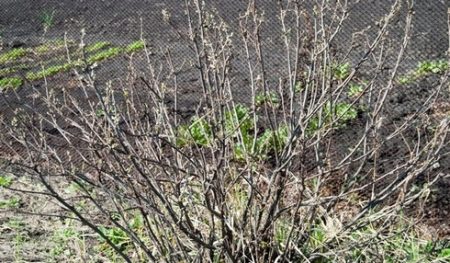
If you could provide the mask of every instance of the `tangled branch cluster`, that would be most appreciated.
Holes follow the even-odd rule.
[[[280,37],[283,43],[283,67],[275,71],[268,67],[262,31],[267,24],[254,1],[249,1],[248,8],[239,18],[239,27],[235,31],[201,0],[185,0],[188,33],[178,29],[167,11],[163,18],[192,50],[191,64],[199,78],[199,104],[191,106],[195,113],[191,120],[181,115],[179,75],[184,64],[172,56],[171,49],[163,49],[163,60],[155,61],[146,48],[147,71],[141,75],[132,67],[127,81],[98,84],[92,68],[77,73],[80,87],[77,94],[66,88],[46,86],[44,90],[36,89],[34,101],[14,109],[14,120],[2,119],[2,149],[7,149],[9,160],[19,171],[40,181],[47,188],[42,194],[51,196],[99,235],[128,263],[136,260],[104,232],[98,223],[99,214],[111,226],[124,232],[130,241],[127,246],[143,260],[176,262],[322,262],[381,260],[380,244],[392,234],[389,230],[400,221],[399,212],[426,199],[430,186],[440,178],[438,163],[448,155],[449,118],[433,119],[427,115],[448,86],[448,74],[441,77],[420,106],[404,119],[392,121],[388,99],[399,87],[400,68],[411,36],[414,2],[397,0],[378,25],[353,34],[350,44],[343,52],[334,48],[353,4],[349,1],[316,1],[312,9],[300,1],[279,1]],[[79,197],[94,207],[89,211],[82,210],[55,185],[61,180],[74,182],[83,190]],[[241,59],[248,85],[237,88],[249,90],[252,100],[242,104],[237,103],[233,95],[239,83],[234,77],[236,58]],[[389,34],[398,18],[404,22],[402,43],[394,43]],[[139,231],[129,221],[138,216],[143,223]],[[387,153],[399,146],[395,162]],[[384,69],[389,62],[391,70],[387,73]]]

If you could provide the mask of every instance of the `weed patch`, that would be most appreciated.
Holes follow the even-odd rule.
[[[49,29],[53,26],[54,22],[55,15],[55,11],[43,11],[39,17],[44,30],[44,35],[48,30]]]
[[[144,41],[140,40],[141,41],[137,41],[133,43],[132,43],[125,47],[125,52],[128,53],[133,53],[142,49],[144,49],[145,45]]]
[[[18,197],[11,197],[11,198],[4,200],[0,200],[0,209],[4,209],[19,208],[21,204],[21,199]]]
[[[122,49],[117,47],[113,47],[95,54],[91,55],[87,60],[88,64],[93,64],[93,63],[102,61],[108,59],[112,58],[118,55],[122,52]]]
[[[131,247],[133,243],[131,238],[129,234],[121,228],[117,227],[107,227],[101,226],[100,231],[121,251],[125,251]],[[138,215],[134,215],[127,223],[129,230],[134,232],[140,239],[144,238],[145,234],[145,230],[142,216]],[[100,252],[105,254],[111,260],[115,261],[120,257],[107,243],[103,238],[99,238],[100,245],[97,248]],[[116,220],[120,220],[118,217]]]
[[[411,72],[404,76],[400,77],[398,81],[399,81],[400,84],[409,84],[414,82],[425,77],[433,75],[438,75],[442,74],[448,70],[449,68],[448,62],[444,60],[437,60],[433,61],[424,61],[419,63],[414,71]]]
[[[212,139],[212,128],[210,124],[203,118],[194,117],[189,125],[181,125],[178,132],[179,136],[177,139],[177,144],[182,147],[189,145],[196,144],[201,146],[205,146],[209,145]]]
[[[15,89],[21,86],[23,82],[22,81],[20,78],[12,77],[10,78],[6,78],[0,79],[0,88],[1,90],[10,89]]]
[[[363,86],[359,84],[351,83],[349,87],[348,94],[349,97],[356,97],[360,95],[363,91],[364,90]]]
[[[81,61],[77,59],[70,63],[65,63],[59,64],[64,58],[64,56],[57,57],[57,59],[51,59],[55,57],[53,56],[48,59],[40,63],[45,68],[35,71],[23,72],[33,66],[27,64],[13,65],[6,68],[0,69],[0,78],[5,77],[0,80],[0,88],[5,89],[10,88],[14,89],[19,87],[23,84],[23,80],[17,77],[7,77],[20,71],[24,73],[27,80],[32,81],[40,80],[74,68],[82,65]],[[123,48],[119,47],[112,47],[111,42],[103,41],[86,46],[85,52],[91,53],[87,59],[87,63],[89,65],[115,57],[122,53],[132,53],[144,48],[144,41],[137,41],[130,44]],[[0,64],[7,64],[12,63],[21,58],[26,57],[31,59],[29,60],[41,59],[40,55],[50,55],[65,47],[66,43],[63,39],[50,42],[35,47],[26,49],[22,48],[17,48],[0,55]],[[80,49],[74,54],[74,57],[80,58]],[[68,45],[72,45],[72,41],[67,41]]]
[[[58,229],[56,230],[51,238],[55,245],[50,250],[50,255],[53,257],[57,257],[63,254],[67,257],[70,257],[71,249],[69,246],[73,241],[77,242],[77,241],[81,240],[81,234],[74,228],[70,226],[70,224],[67,226],[62,227],[64,228]]]
[[[111,43],[110,42],[102,41],[103,42],[98,42],[87,46],[85,49],[86,52],[90,52],[89,53],[98,51],[107,47],[110,47],[111,45]]]
[[[0,69],[0,77],[3,77],[13,73],[17,72],[17,69],[11,68],[3,68],[5,69]]]
[[[27,50],[23,48],[15,48],[17,49],[13,49],[5,53],[0,55],[0,64],[3,64],[10,63],[27,55]]]
[[[280,100],[280,99],[278,95],[275,91],[271,91],[266,94],[265,93],[261,93],[256,96],[255,101],[256,106],[261,106],[266,103],[275,107],[275,108],[279,106]]]
[[[12,185],[13,179],[13,178],[9,176],[1,175],[0,178],[0,187],[10,187]]]
[[[346,103],[338,103],[331,106],[331,102],[327,102],[323,109],[322,114],[316,116],[311,119],[307,128],[308,135],[311,135],[321,128],[332,125],[336,128],[343,128],[350,121],[357,118],[358,114],[358,110],[350,104]]]
[[[350,74],[350,63],[342,63],[344,64],[339,64],[333,67],[332,70],[334,78],[338,80],[343,80],[347,78]]]
[[[27,79],[31,81],[39,80],[44,78],[53,76],[61,72],[70,70],[74,65],[75,64],[68,63],[61,65],[59,65],[51,66],[47,68],[37,72],[28,72],[26,76]]]
[[[58,40],[50,41],[49,42],[42,44],[36,47],[31,49],[33,53],[40,55],[43,55],[48,53],[52,51],[56,51],[61,49],[65,47],[67,45],[66,44],[65,40],[60,40],[62,39]],[[69,47],[73,45],[73,42],[69,40],[68,39],[67,44]]]

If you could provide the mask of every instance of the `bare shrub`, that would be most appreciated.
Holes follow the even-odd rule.
[[[131,67],[127,81],[98,84],[92,67],[78,72],[81,95],[59,86],[33,90],[36,95],[33,101],[15,109],[15,119],[2,119],[2,149],[10,153],[9,160],[18,172],[35,178],[47,188],[42,194],[53,196],[61,205],[94,231],[127,262],[142,260],[177,262],[319,262],[403,260],[406,256],[389,248],[392,238],[398,238],[409,225],[402,215],[405,208],[422,203],[430,192],[431,185],[439,179],[438,162],[448,154],[448,118],[432,119],[427,114],[449,83],[446,74],[439,78],[438,85],[429,92],[415,111],[400,120],[393,120],[388,100],[399,88],[400,68],[411,36],[414,2],[397,0],[378,24],[354,34],[347,48],[336,50],[337,40],[354,3],[350,1],[316,1],[312,8],[299,1],[279,1],[280,36],[284,44],[284,66],[275,70],[267,66],[265,45],[261,35],[266,24],[254,1],[249,1],[247,10],[240,15],[239,28],[234,30],[201,0],[185,1],[189,32],[184,32],[171,22],[170,13],[164,12],[164,18],[192,50],[193,67],[197,70],[201,92],[198,104],[192,106],[195,115],[189,120],[180,116],[179,77],[182,62],[172,56],[171,50],[163,48],[164,60],[156,62],[146,49],[148,68],[145,77]],[[248,85],[236,87],[233,64],[239,52],[247,69],[241,71],[249,81]],[[61,179],[76,183],[81,190],[76,199],[66,197],[62,189],[54,188]],[[252,99],[246,104],[238,104],[233,95],[237,88],[248,89]],[[401,44],[390,37],[397,20],[403,21]],[[118,242],[109,233],[113,229],[122,234],[126,242]],[[93,208],[84,211],[75,205],[81,198]],[[396,160],[386,153],[395,149]]]

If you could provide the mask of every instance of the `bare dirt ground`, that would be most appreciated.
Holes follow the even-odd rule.
[[[192,54],[188,47],[178,40],[177,36],[162,19],[162,10],[168,10],[180,30],[186,30],[186,18],[183,12],[184,1],[176,0],[113,0],[101,1],[79,0],[0,0],[0,37],[2,45],[0,53],[16,47],[35,47],[51,39],[62,39],[66,33],[70,40],[79,41],[81,28],[86,30],[86,42],[108,41],[116,45],[125,45],[137,40],[143,35],[150,45],[153,59],[162,59],[166,48],[171,48],[174,57],[180,60],[191,58]],[[52,214],[62,211],[59,206],[46,198],[35,199],[23,194],[10,192],[0,188],[0,199],[14,202],[0,209],[0,262],[58,262],[63,257],[65,261],[76,262],[82,258],[89,261],[100,261],[105,260],[100,254],[97,259],[89,255],[93,244],[98,243],[85,228],[70,221],[49,216],[43,217],[24,215],[14,212],[16,208]],[[406,60],[402,65],[405,70],[413,68],[422,60],[446,58],[446,52],[448,48],[447,19],[448,2],[443,0],[417,0],[415,13],[413,44],[408,49]],[[425,215],[421,222],[430,227],[431,235],[437,235],[446,238],[450,237],[450,196],[447,191],[450,186],[450,159],[439,168],[447,179],[442,179],[433,190]],[[351,33],[361,30],[381,18],[388,10],[392,0],[366,0],[357,5],[350,13],[350,17],[338,38],[343,47],[348,43]],[[266,55],[269,69],[275,69],[282,66],[283,54],[276,1],[257,1],[265,13],[267,26],[263,32],[265,45],[268,51]],[[411,87],[399,88],[398,93],[390,99],[388,110],[392,112],[392,121],[408,116],[417,108],[436,83],[431,80],[425,80]],[[200,87],[198,78],[193,70],[188,67],[180,74],[180,85],[184,90],[181,102],[183,111],[190,112],[197,99]],[[101,64],[97,72],[99,80],[121,79],[127,75],[127,56],[119,56]],[[237,28],[239,15],[246,8],[245,1],[236,0],[209,1],[233,28]],[[249,98],[249,91],[245,86],[246,82],[244,68],[238,57],[234,72],[236,80],[234,97],[238,100],[244,101]],[[42,15],[50,12],[54,14],[54,21],[46,33],[42,24]],[[68,74],[61,74],[50,78],[50,83],[58,85],[67,85]],[[18,91],[19,96],[30,100],[30,83],[25,83]],[[14,115],[2,99],[0,103],[0,115],[10,118]],[[13,187],[23,188],[33,183],[20,178],[14,178]],[[395,160],[398,155],[399,144],[391,146],[387,153]],[[447,98],[442,98],[442,108],[435,112],[450,111],[450,107],[446,102]],[[24,103],[9,95],[10,103]],[[43,87],[42,80],[32,84],[38,89]],[[353,132],[349,130],[342,136],[350,138]],[[138,67],[145,70],[145,63],[140,63]],[[77,234],[72,233],[72,228],[76,228]]]

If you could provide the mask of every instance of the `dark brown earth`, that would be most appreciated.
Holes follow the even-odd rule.
[[[162,20],[162,11],[166,10],[170,13],[176,27],[182,31],[187,28],[187,19],[183,11],[185,0],[120,0],[98,1],[76,0],[2,0],[0,4],[0,35],[6,48],[19,45],[32,46],[42,42],[46,39],[61,39],[66,32],[70,39],[79,40],[81,28],[86,30],[86,42],[90,43],[101,40],[109,41],[118,45],[138,40],[142,33],[156,55],[155,59],[159,59],[166,48],[170,48],[174,57],[180,59],[193,56],[191,50],[177,38],[172,29]],[[447,30],[447,3],[443,0],[417,0],[415,9],[416,15],[414,23],[414,37],[402,67],[405,69],[412,68],[421,60],[443,58],[448,47]],[[277,68],[283,67],[283,53],[277,1],[264,0],[256,2],[259,8],[264,11],[266,23],[262,32],[266,50],[266,59],[269,81],[278,82]],[[353,7],[341,33],[337,37],[339,46],[346,47],[350,40],[353,32],[359,31],[380,20],[389,10],[393,0],[365,0]],[[207,1],[209,6],[215,9],[237,31],[239,16],[246,7],[246,1],[238,0]],[[249,98],[249,93],[245,86],[246,65],[242,63],[243,59],[236,57],[235,70],[236,85],[234,97],[238,99]],[[196,90],[192,85],[198,78],[189,68],[178,76],[182,86],[187,86],[186,104],[190,104]],[[118,63],[100,69],[99,76],[109,79],[119,76],[124,72],[124,63]],[[54,22],[45,35],[41,20],[42,14],[54,12]],[[400,40],[402,32],[398,30],[398,35],[393,31],[394,39]],[[402,20],[398,20],[398,28],[402,27]]]
[[[175,57],[191,54],[188,47],[178,41],[175,35],[168,25],[162,20],[162,10],[168,10],[176,26],[181,30],[187,28],[187,20],[183,10],[185,1],[179,0],[113,0],[105,1],[69,0],[2,0],[0,4],[0,34],[4,43],[12,45],[32,45],[45,39],[63,37],[65,32],[73,39],[79,39],[81,29],[85,29],[87,34],[86,38],[87,42],[106,40],[118,44],[128,43],[140,38],[141,32],[158,53],[160,47],[170,47],[173,51]],[[447,30],[447,11],[448,3],[444,0],[417,0],[415,9],[416,15],[414,23],[414,36],[404,66],[414,67],[419,60],[442,58],[447,50],[448,45]],[[350,16],[338,38],[341,45],[345,46],[351,38],[351,33],[361,30],[381,19],[389,10],[393,0],[366,0],[359,3],[351,11]],[[264,11],[266,20],[263,32],[263,38],[268,48],[266,61],[270,64],[266,68],[279,67],[282,60],[281,37],[279,27],[277,1],[263,0],[256,1],[259,8]],[[239,15],[246,7],[246,1],[236,0],[207,1],[209,6],[216,9],[221,16],[235,28],[237,28]],[[45,36],[40,17],[44,14],[55,11],[54,23]],[[394,38],[400,38],[401,33],[399,29],[397,37],[394,32]],[[398,21],[398,29],[402,26],[401,20]],[[243,70],[242,64],[237,67]]]
[[[86,30],[86,42],[91,43],[101,40],[109,41],[118,45],[131,42],[140,38],[141,31],[149,43],[155,60],[161,58],[166,48],[170,48],[175,59],[192,58],[192,52],[184,43],[180,42],[169,26],[162,21],[162,10],[169,10],[177,28],[186,29],[186,18],[183,12],[184,1],[180,0],[51,0],[0,0],[0,34],[4,50],[19,46],[31,47],[50,39],[62,38],[66,32],[70,39],[79,40],[81,28]],[[416,0],[413,44],[409,46],[406,58],[402,66],[404,71],[415,67],[420,60],[445,58],[448,47],[447,10],[450,2],[443,0]],[[443,237],[450,237],[450,195],[447,191],[450,187],[450,161],[447,157],[440,168],[445,178],[438,182],[434,195],[427,205],[424,222],[435,228],[437,233]],[[283,57],[276,0],[257,1],[260,8],[265,11],[266,26],[263,32],[266,54],[267,68],[273,69],[268,75],[274,77],[268,81],[277,82],[276,69],[282,66]],[[362,29],[378,20],[388,11],[393,0],[362,0],[351,12],[349,19],[338,37],[338,45],[344,46],[348,43],[351,33]],[[428,94],[436,85],[436,80],[425,80],[411,87],[399,88],[397,93],[390,98],[387,109],[390,113],[392,123],[411,114],[421,105]],[[192,69],[187,68],[179,75],[180,85],[185,90],[182,99],[182,108],[189,113],[197,100],[200,89],[198,78]],[[207,1],[214,8],[236,29],[239,14],[246,8],[246,1],[238,0]],[[102,64],[97,73],[100,81],[124,77],[126,73],[126,58],[120,57],[109,63]],[[246,86],[245,72],[246,68],[241,58],[237,57],[234,72],[236,80],[233,96],[238,100],[244,101],[249,98],[249,90]],[[39,18],[43,12],[55,11],[55,22],[45,35]],[[393,165],[404,160],[399,158],[402,145],[395,143],[386,148],[384,154],[391,157]],[[50,79],[52,83],[65,84],[69,77],[66,73]],[[357,131],[348,127],[340,136],[344,138],[352,138]],[[2,100],[0,104],[0,114],[11,116],[11,111],[6,108],[6,103]],[[29,97],[29,84],[17,91],[21,97]],[[443,107],[435,111],[450,110],[450,106],[446,104],[449,98],[440,98]],[[11,105],[19,105],[24,102],[9,97]],[[400,29],[398,35],[394,33],[393,37],[400,43]],[[37,89],[42,88],[42,83],[33,83]],[[402,27],[400,20],[397,26]]]

